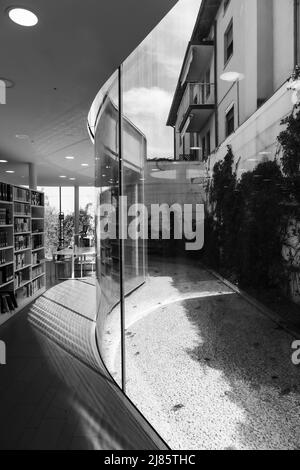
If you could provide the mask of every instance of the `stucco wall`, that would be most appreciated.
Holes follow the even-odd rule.
[[[274,44],[274,90],[277,90],[290,75],[294,68],[294,0],[273,0],[273,16],[274,20],[273,22]]]
[[[277,137],[283,128],[281,124],[282,119],[292,111],[291,94],[284,84],[276,93],[233,134],[227,139],[223,143],[217,151],[211,155],[208,166],[210,171],[212,170],[214,165],[218,160],[223,159],[227,151],[227,145],[231,145],[235,156],[236,160],[240,159],[239,169],[248,171],[253,170],[256,165],[264,159],[274,159],[278,148]]]

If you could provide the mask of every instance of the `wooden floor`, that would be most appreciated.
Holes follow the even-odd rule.
[[[34,307],[23,312],[0,328],[0,340],[5,341],[7,348],[7,365],[0,367],[0,449],[52,449],[93,449],[97,450],[162,449],[167,448],[164,443],[117,387],[95,354],[94,345],[88,345],[84,349],[84,342],[92,336],[95,323],[95,314],[92,310],[93,301],[90,294],[93,287],[91,281],[68,281],[49,290],[37,303]],[[71,305],[71,292],[75,289],[80,300]],[[84,296],[89,296],[90,301],[87,307]]]

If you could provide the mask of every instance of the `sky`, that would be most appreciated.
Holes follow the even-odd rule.
[[[180,0],[174,8],[150,34],[125,62],[123,75],[124,85],[124,114],[147,136],[148,158],[173,158],[174,150],[173,146],[174,138],[173,129],[166,127],[166,123],[185,54],[197,17],[202,0]]]

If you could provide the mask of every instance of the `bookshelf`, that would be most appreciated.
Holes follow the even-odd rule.
[[[22,187],[0,183],[0,326],[23,309],[45,291],[45,240],[44,217],[44,193]]]

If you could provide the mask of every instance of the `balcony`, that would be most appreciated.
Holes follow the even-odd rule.
[[[182,133],[187,133],[200,132],[214,111],[215,107],[214,90],[215,92],[215,84],[211,83],[188,83],[185,90],[178,112],[178,117],[177,122],[179,126],[179,131]]]
[[[204,76],[211,64],[214,58],[214,41],[202,41],[201,43],[195,44],[190,43],[181,74],[180,79],[181,84],[184,84],[186,82],[196,82],[200,77]]]

